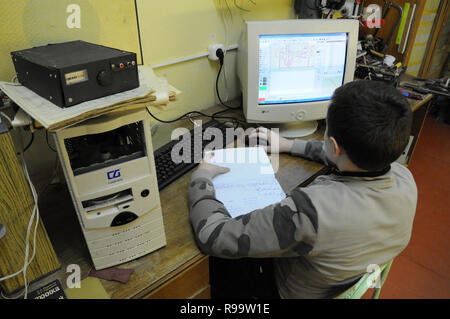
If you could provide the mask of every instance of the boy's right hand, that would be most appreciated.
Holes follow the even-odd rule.
[[[283,137],[279,136],[279,134],[269,129],[263,127],[259,127],[253,131],[249,136],[249,140],[256,139],[263,140],[267,141],[266,145],[261,145],[265,150],[266,152],[275,153],[279,153],[290,152],[292,148],[294,141]]]

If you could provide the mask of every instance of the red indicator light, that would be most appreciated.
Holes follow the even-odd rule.
[[[122,63],[121,62],[119,66],[121,69],[124,68],[124,64]]]

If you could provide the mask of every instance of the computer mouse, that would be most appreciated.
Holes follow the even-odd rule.
[[[223,123],[224,126],[229,128],[233,128],[235,127],[234,123],[230,121],[227,121]]]

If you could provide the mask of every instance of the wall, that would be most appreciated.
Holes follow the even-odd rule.
[[[10,81],[15,74],[14,68],[9,52],[52,43],[69,41],[78,39],[113,47],[117,47],[138,53],[140,60],[138,35],[134,5],[134,0],[97,0],[93,1],[81,0],[0,0],[0,61],[0,81]],[[55,164],[55,154],[47,147],[44,130],[40,130],[35,133],[35,137],[32,146],[26,151],[25,155],[31,175],[47,175],[51,173]],[[65,12],[70,4],[78,4],[81,10],[80,28],[67,28],[67,20],[73,12]],[[23,145],[26,145],[30,139],[30,132],[22,132]],[[20,141],[20,136],[14,134],[15,142]],[[11,116],[10,110],[5,110]]]
[[[137,5],[143,56],[140,56],[135,4],[134,0],[0,0],[0,57],[0,80],[9,82],[14,75],[14,71],[9,52],[54,42],[60,42],[78,39],[136,52],[146,65],[156,65],[175,59],[196,55],[206,52],[209,44],[226,42],[224,21],[221,8],[229,28],[228,37],[229,46],[237,43],[245,20],[270,20],[294,18],[293,0],[207,0],[176,1],[136,0]],[[215,81],[219,64],[211,62],[205,57],[180,63],[161,67],[155,69],[156,74],[167,77],[170,83],[183,92],[176,101],[172,103],[163,111],[155,110],[155,113],[166,119],[173,118],[188,111],[202,109],[216,104],[215,89]],[[46,147],[44,131],[38,131],[32,146],[25,154],[30,167],[31,174],[38,174],[43,171],[49,172],[53,169],[55,155]],[[236,49],[227,53],[225,61],[228,89],[226,94],[221,80],[221,97],[232,99],[239,95],[235,66]],[[81,28],[68,29],[67,20],[70,15],[66,10],[69,4],[79,4],[81,11]],[[24,144],[30,138],[24,133]]]
[[[419,26],[414,42],[408,65],[407,73],[414,76],[418,76],[419,72],[426,50],[427,46],[433,26],[437,11],[439,7],[440,0],[426,0],[424,9]]]
[[[151,65],[156,65],[179,58],[194,56],[206,52],[210,44],[227,42],[229,46],[237,44],[245,20],[273,20],[294,18],[293,0],[257,0],[255,6],[250,0],[213,0],[209,1],[199,0],[188,1],[189,5],[181,6],[179,1],[170,0],[160,3],[155,1],[137,0],[144,62]],[[217,103],[215,92],[215,82],[219,66],[218,62],[211,62],[206,57],[155,69],[156,75],[167,76],[170,83],[183,92],[177,101],[168,105],[162,116],[168,119],[192,110],[205,108]],[[228,99],[236,98],[240,93],[236,73],[236,50],[231,50],[226,55],[224,67],[226,75],[228,91],[224,91],[224,79],[219,80],[222,101],[228,93]],[[228,41],[225,31],[228,24]],[[237,8],[236,4],[243,9]]]
[[[450,37],[450,16],[449,3],[446,10],[443,5],[439,14],[444,14],[445,10],[447,11],[447,15],[442,17],[442,23],[440,26],[440,28],[435,31],[436,35],[436,42],[434,47],[429,45],[427,49],[429,53],[428,54],[432,55],[428,70],[425,69],[426,62],[423,63],[421,71],[422,71],[424,77],[431,78],[439,78],[444,72],[445,65],[448,55],[449,51]],[[436,18],[435,25],[438,21],[438,18]],[[430,40],[431,43],[434,40]]]
[[[78,40],[83,40],[107,46],[117,47],[138,53],[140,59],[135,9],[133,0],[97,0],[93,1],[83,0],[0,0],[0,21],[1,25],[0,32],[0,57],[0,80],[9,81],[15,73],[9,52],[51,43]],[[78,4],[81,11],[80,18],[80,28],[67,28],[67,21],[72,12],[65,12],[70,4]]]

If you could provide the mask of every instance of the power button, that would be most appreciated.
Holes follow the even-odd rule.
[[[300,110],[295,114],[295,118],[299,121],[305,120],[304,119],[306,115],[306,112],[304,110]]]

